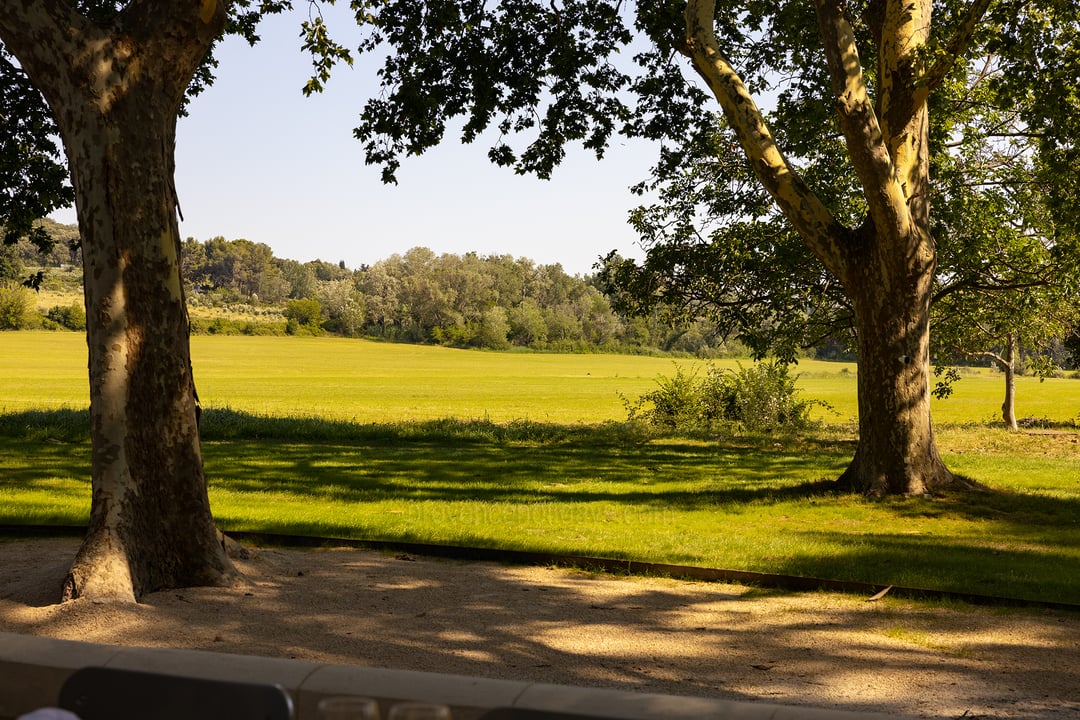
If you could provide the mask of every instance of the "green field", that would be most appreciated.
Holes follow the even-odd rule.
[[[1080,596],[1080,436],[1073,425],[1080,410],[1080,380],[1021,380],[1018,413],[1058,424],[1015,434],[988,425],[1000,405],[1001,376],[988,372],[965,375],[952,399],[936,404],[940,447],[950,467],[989,486],[994,492],[923,499],[872,500],[839,492],[828,482],[842,471],[854,448],[855,367],[806,361],[798,367],[805,395],[832,403],[826,427],[809,437],[664,437],[627,424],[620,395],[634,397],[653,388],[656,375],[673,373],[672,359],[595,355],[503,354],[325,338],[206,337],[193,338],[194,367],[204,405],[203,446],[215,516],[225,529],[488,546],[713,566],[1072,602]],[[89,454],[84,413],[61,409],[86,407],[84,343],[76,333],[0,333],[0,523],[76,524],[85,521],[89,505]]]
[[[423,420],[447,417],[505,422],[513,420],[559,423],[593,423],[626,419],[621,396],[634,398],[655,387],[655,377],[672,374],[676,364],[695,367],[700,361],[616,355],[574,355],[482,352],[427,346],[378,343],[354,339],[298,337],[193,336],[192,353],[197,385],[204,407],[234,409],[275,416],[314,415],[363,423]],[[80,334],[65,332],[0,332],[0,412],[87,406],[88,393],[85,340]],[[950,399],[935,402],[933,413],[938,424],[992,422],[999,414],[1004,385],[1001,374],[987,369],[967,371]],[[806,397],[827,401],[834,410],[816,413],[829,423],[849,424],[856,416],[855,364],[803,360],[796,369]],[[1022,377],[1017,380],[1017,415],[1061,422],[1080,421],[1080,380]],[[723,359],[715,363],[734,368],[736,361]]]

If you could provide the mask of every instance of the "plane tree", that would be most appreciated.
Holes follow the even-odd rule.
[[[92,499],[88,533],[66,579],[63,596],[132,600],[163,587],[227,584],[236,576],[210,512],[198,436],[177,221],[178,203],[173,184],[176,123],[188,96],[210,82],[213,60],[207,53],[226,29],[255,39],[254,26],[261,14],[282,9],[270,1],[255,9],[247,2],[173,2],[90,0],[3,0],[0,4],[0,75],[4,122],[21,134],[5,137],[0,220],[7,229],[5,242],[34,231],[31,220],[75,200],[81,238],[87,327],[92,453]],[[62,142],[63,160],[53,140]]]
[[[373,30],[362,50],[386,52],[380,96],[366,105],[356,132],[389,181],[403,156],[418,154],[442,140],[451,123],[460,123],[462,140],[470,143],[490,128],[497,136],[488,153],[494,162],[547,177],[570,142],[578,142],[602,155],[618,134],[652,138],[664,143],[658,170],[659,183],[686,184],[694,161],[714,152],[715,183],[723,184],[724,212],[744,227],[723,231],[721,257],[696,251],[687,275],[723,284],[724,273],[754,264],[798,274],[809,292],[802,314],[809,317],[825,285],[839,291],[838,310],[849,315],[858,357],[859,444],[841,481],[868,494],[923,494],[964,482],[949,471],[937,451],[930,414],[930,317],[941,255],[934,231],[932,155],[945,124],[929,108],[983,57],[1000,57],[996,92],[1023,109],[1023,119],[1044,145],[1067,156],[1075,136],[1065,117],[1075,105],[1076,16],[1066,2],[991,0],[746,1],[717,7],[715,2],[595,3],[478,2],[445,0],[422,4],[391,2],[353,2]],[[735,284],[735,292],[762,292],[774,306],[770,317],[783,318],[794,309],[785,293]],[[1065,105],[1049,108],[1039,102],[1036,87],[1052,78]],[[691,214],[684,213],[677,240],[690,246]],[[757,237],[732,250],[747,232]],[[530,133],[516,150],[512,137]]]

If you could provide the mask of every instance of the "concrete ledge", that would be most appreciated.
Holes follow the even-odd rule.
[[[855,720],[899,720],[896,716],[632,692],[341,665],[188,650],[121,647],[0,633],[0,720],[9,720],[34,709],[55,704],[62,684],[76,669],[87,666],[103,666],[187,676],[280,684],[293,695],[298,720],[315,720],[315,707],[321,698],[332,695],[359,695],[377,698],[386,710],[395,701],[419,700],[451,705],[454,720],[474,720],[493,707],[515,707],[543,711],[573,712],[626,720]]]

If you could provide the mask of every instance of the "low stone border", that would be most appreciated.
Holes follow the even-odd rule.
[[[77,669],[87,666],[102,666],[186,676],[282,685],[293,696],[297,720],[315,720],[318,700],[330,695],[358,695],[377,698],[385,708],[396,701],[421,701],[450,705],[455,720],[474,720],[492,707],[513,707],[552,712],[573,712],[626,720],[900,720],[897,716],[643,693],[342,665],[189,650],[121,647],[0,633],[0,719],[10,720],[34,709],[55,705],[63,682]]]

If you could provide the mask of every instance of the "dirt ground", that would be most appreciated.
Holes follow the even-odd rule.
[[[571,570],[440,560],[367,551],[259,549],[252,559],[236,561],[248,581],[231,589],[186,589],[155,593],[136,606],[77,601],[54,605],[78,540],[37,539],[0,543],[0,631],[131,646],[174,647],[546,682],[945,718],[1080,718],[1080,613],[926,604],[886,597],[878,601],[827,593],[793,593],[707,583],[591,575]]]

